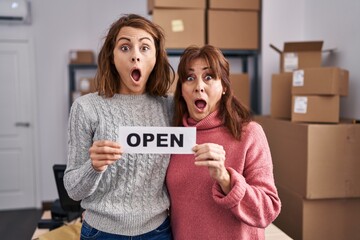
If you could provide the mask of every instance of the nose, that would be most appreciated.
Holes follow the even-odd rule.
[[[140,60],[140,58],[138,57],[132,57],[131,61],[134,62],[136,61],[137,62],[141,61]]]
[[[202,81],[197,81],[197,86],[196,84],[195,92],[204,92],[204,88],[203,83]]]

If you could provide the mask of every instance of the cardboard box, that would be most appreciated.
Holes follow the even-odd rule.
[[[95,92],[95,79],[90,77],[82,77],[84,78],[80,78],[79,81],[77,89],[81,94],[82,95],[83,95],[87,94],[91,92]]]
[[[175,93],[177,83],[178,79],[178,75],[179,74],[175,73],[175,77],[174,81],[170,87],[170,89],[168,91],[169,94],[171,94]]]
[[[318,95],[292,95],[292,102],[291,121],[298,122],[328,123],[338,123],[340,118],[340,97],[337,95],[326,95],[322,96]]]
[[[276,118],[292,119],[291,118],[291,109],[292,97],[291,93],[292,83],[292,73],[281,73],[279,74],[273,74],[272,76],[271,89],[271,117]]]
[[[238,11],[216,10],[208,10],[208,32],[207,30],[208,38],[208,43],[222,49],[233,49],[254,50],[258,49],[259,43],[259,18],[258,12],[254,11]]]
[[[181,9],[205,9],[206,7],[206,0],[195,0],[197,1],[191,0],[180,0],[182,1],[174,0],[148,0],[147,3],[148,13],[151,15],[153,13],[153,9],[156,8],[176,9],[180,8]]]
[[[165,44],[167,49],[182,49],[187,47],[191,45],[195,45],[202,46],[205,44],[205,10],[185,9],[154,9],[153,14],[153,21],[159,25],[164,29],[166,39]]]
[[[338,240],[342,239],[347,240],[356,239],[360,239],[360,230],[359,226],[360,212],[360,198],[309,200],[304,199],[299,195],[277,184],[277,187],[282,204],[282,209],[274,224],[291,237],[298,240],[318,240],[322,239],[331,240]]]
[[[252,10],[259,11],[260,9],[260,0],[209,0],[209,8],[212,9],[219,9],[238,10]]]
[[[307,199],[343,198],[360,197],[360,176],[359,172],[360,166],[360,124],[354,124],[342,121],[338,124],[314,124],[296,123],[281,119],[276,119],[266,116],[256,116],[255,120],[261,124],[266,134],[269,144],[272,156],[274,167],[274,174],[276,185],[281,185]]]
[[[285,42],[283,51],[282,51],[270,43],[270,47],[272,48],[280,54],[280,72],[291,72],[298,69],[316,67],[320,67],[322,63],[322,51],[323,41],[306,41],[304,42]]]
[[[349,81],[349,71],[336,67],[321,67],[319,68],[309,68],[297,70],[293,71],[292,86],[292,94],[296,94],[313,95],[311,94],[320,95],[337,95],[346,96],[348,95]]]
[[[95,63],[94,52],[90,50],[70,50],[69,55],[69,63],[72,64],[93,64]]]
[[[249,75],[247,74],[230,74],[231,87],[234,94],[240,102],[246,106],[246,107],[250,108],[250,84]]]

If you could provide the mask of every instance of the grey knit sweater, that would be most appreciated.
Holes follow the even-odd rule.
[[[142,95],[126,95],[116,94],[111,98],[104,98],[92,93],[76,99],[72,106],[69,119],[68,138],[68,162],[64,177],[64,184],[69,196],[75,200],[82,200],[81,206],[85,209],[85,221],[95,228],[106,232],[130,236],[142,234],[155,229],[164,221],[168,214],[169,200],[164,181],[170,155],[166,154],[123,154],[121,158],[102,172],[95,171],[92,167],[89,155],[89,149],[95,140],[109,140],[116,141],[118,136],[118,126],[169,126],[173,111],[173,97],[152,97],[146,94]]]

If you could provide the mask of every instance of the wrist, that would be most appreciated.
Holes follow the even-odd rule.
[[[219,184],[221,188],[225,195],[229,193],[231,189],[231,177],[228,171],[226,170],[223,175],[218,181]]]

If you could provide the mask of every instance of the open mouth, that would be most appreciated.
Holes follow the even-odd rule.
[[[139,69],[135,69],[131,72],[131,76],[135,81],[139,81],[140,77],[141,77],[141,73]]]
[[[197,108],[202,110],[203,109],[205,108],[207,104],[205,100],[199,99],[201,100],[197,100],[196,99],[195,104]]]

